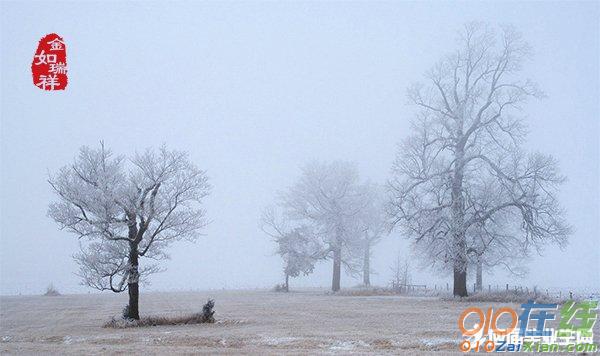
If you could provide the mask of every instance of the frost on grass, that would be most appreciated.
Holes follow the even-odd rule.
[[[431,347],[435,347],[448,344],[458,344],[458,342],[456,339],[446,338],[436,338],[434,339],[422,339],[421,342],[426,346]]]
[[[296,337],[283,336],[285,337],[280,337],[261,335],[261,338],[259,339],[259,343],[265,345],[272,346],[289,345],[297,341],[301,339]]]
[[[330,350],[341,351],[350,351],[354,350],[358,348],[368,348],[370,345],[361,340],[353,340],[351,341],[336,341],[330,348]]]
[[[124,317],[120,318],[113,317],[103,326],[106,328],[120,328],[142,327],[166,325],[185,325],[192,324],[215,323],[214,312],[214,301],[210,298],[203,307],[202,312],[188,315],[169,317],[171,316],[150,316],[141,318],[138,320],[125,317],[127,314],[127,306],[123,313]]]
[[[490,302],[513,303],[521,303],[527,300],[533,300],[539,303],[563,304],[571,297],[567,295],[556,296],[532,292],[510,290],[508,291],[500,291],[484,293],[477,293],[460,299],[449,297],[442,298],[442,300],[451,300],[467,302]],[[575,294],[574,299],[579,299]]]

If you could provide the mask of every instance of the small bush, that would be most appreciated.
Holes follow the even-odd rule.
[[[59,296],[61,295],[57,289],[56,289],[52,283],[46,288],[46,293],[45,291],[44,296]]]
[[[288,292],[288,290],[285,285],[286,284],[276,284],[273,288],[272,290],[275,292]]]
[[[129,305],[125,305],[125,306],[122,311],[122,318],[125,319],[134,319],[130,317],[130,309]]]
[[[202,321],[204,323],[213,323],[215,322],[214,315],[215,311],[213,311],[214,305],[214,300],[210,299],[208,299],[207,303],[203,306]]]

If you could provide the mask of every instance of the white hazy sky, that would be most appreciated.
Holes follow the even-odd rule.
[[[48,173],[71,161],[80,146],[97,144],[101,139],[119,155],[165,143],[172,148],[189,151],[192,159],[209,173],[214,190],[206,205],[212,223],[196,244],[182,243],[171,248],[172,260],[164,264],[168,271],[153,277],[151,290],[270,287],[281,280],[281,261],[273,255],[274,245],[259,229],[260,210],[272,201],[276,191],[291,185],[299,173],[299,166],[312,159],[344,159],[357,161],[364,177],[380,183],[387,179],[397,142],[407,135],[413,108],[406,106],[405,91],[441,56],[454,48],[455,33],[466,21],[479,20],[497,24],[511,24],[521,30],[536,52],[523,71],[538,82],[549,98],[524,107],[530,131],[528,147],[555,155],[568,179],[560,196],[576,232],[564,252],[554,247],[530,261],[531,274],[521,281],[500,273],[486,276],[485,284],[517,284],[550,287],[600,287],[599,194],[599,2],[524,2],[254,3],[58,3],[46,2],[14,3],[3,1],[1,5],[1,129],[0,294],[39,293],[52,281],[61,291],[82,292],[71,256],[78,248],[77,238],[61,231],[46,215],[48,203],[54,198],[46,179]],[[39,38],[53,31],[64,37],[68,47],[69,85],[65,92],[42,92],[32,84],[30,66]],[[390,267],[397,253],[407,254],[406,243],[398,234],[386,238],[374,251],[375,284],[385,284],[390,278]],[[321,264],[313,275],[292,281],[293,285],[324,286],[330,285],[330,262]],[[416,283],[444,283],[450,279],[422,270],[414,278]],[[346,287],[358,283],[347,276],[341,280]]]

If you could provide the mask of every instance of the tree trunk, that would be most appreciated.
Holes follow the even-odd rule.
[[[286,273],[285,278],[285,291],[288,292],[289,292],[289,274]]]
[[[476,285],[475,289],[479,292],[481,292],[483,289],[482,278],[482,262],[479,258],[477,261],[476,268]]]
[[[138,260],[138,252],[137,245],[131,242],[130,246],[130,250],[128,262],[129,262],[128,290],[129,298],[128,309],[128,313],[127,317],[133,319],[139,320],[139,283]]]
[[[454,175],[453,175],[451,191],[452,203],[451,211],[452,217],[452,232],[451,237],[453,240],[453,251],[454,287],[453,296],[467,297],[466,270],[467,270],[466,241],[464,227],[464,203],[462,191],[464,172],[464,142],[461,141],[455,148]],[[458,133],[462,136],[462,124]]]
[[[366,288],[370,286],[370,245],[368,239],[365,244],[364,250],[363,265],[363,284]]]
[[[466,274],[466,270],[461,270],[459,267],[458,270],[455,266],[454,273],[454,284],[453,295],[455,296],[464,297],[468,295],[467,292]]]
[[[332,291],[336,292],[340,290],[341,267],[341,248],[337,246],[334,250],[333,257],[333,266],[332,287]]]

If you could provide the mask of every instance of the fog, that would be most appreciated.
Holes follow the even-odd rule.
[[[560,199],[575,230],[564,252],[552,245],[528,263],[530,274],[521,280],[500,271],[484,275],[484,285],[506,283],[531,286],[575,288],[600,287],[599,194],[599,8],[598,3],[409,3],[127,3],[1,3],[1,137],[0,294],[39,294],[52,281],[62,292],[83,293],[91,290],[80,285],[72,255],[79,250],[77,238],[62,230],[46,215],[49,202],[55,199],[47,180],[48,174],[71,162],[81,145],[97,146],[101,139],[116,153],[128,155],[164,143],[170,148],[187,151],[198,166],[207,171],[213,190],[205,204],[210,224],[195,244],[180,242],[169,250],[172,259],[163,264],[167,271],[153,276],[151,285],[141,290],[269,288],[282,280],[282,263],[273,242],[259,227],[262,208],[272,203],[277,192],[290,186],[300,174],[300,166],[313,159],[355,161],[363,177],[382,184],[388,179],[397,143],[408,135],[415,109],[407,105],[406,88],[455,46],[456,31],[468,20],[514,25],[535,50],[522,73],[536,81],[549,97],[531,101],[523,108],[530,133],[525,147],[554,155],[568,180],[562,187]],[[44,92],[31,84],[30,66],[39,38],[54,31],[65,38],[70,81],[66,91]],[[387,285],[396,254],[410,255],[408,242],[396,231],[377,245],[372,254],[373,285]],[[294,286],[330,286],[330,261],[320,263],[314,274],[292,280]],[[416,284],[452,284],[451,277],[419,269],[413,279]],[[348,288],[361,282],[345,274],[341,285]],[[411,260],[416,269],[420,261]]]

